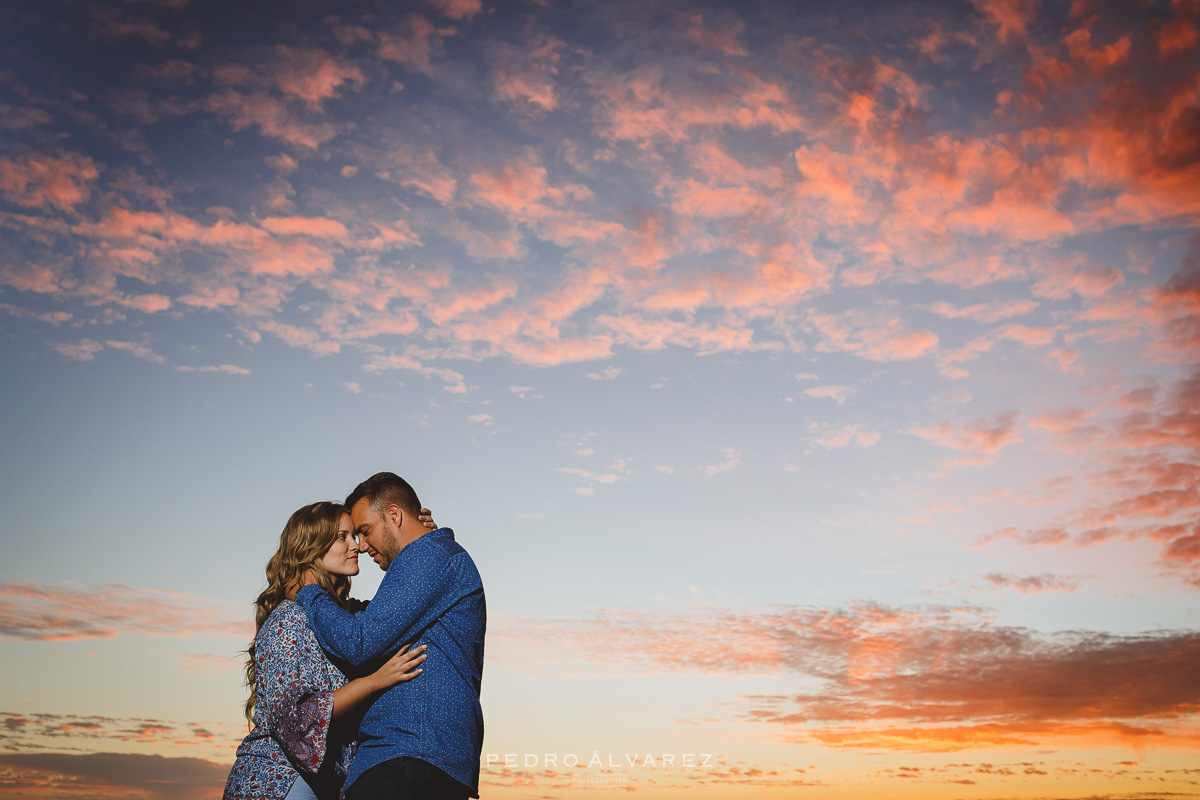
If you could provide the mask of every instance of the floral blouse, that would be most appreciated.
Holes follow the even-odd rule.
[[[240,746],[225,788],[223,800],[280,800],[287,795],[300,770],[321,800],[338,798],[354,752],[353,741],[329,734],[333,708],[332,692],[347,683],[346,677],[324,654],[301,607],[293,601],[284,600],[269,616],[256,637],[255,660],[257,699],[253,715],[253,727]]]

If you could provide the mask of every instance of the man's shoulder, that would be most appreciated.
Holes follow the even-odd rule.
[[[410,543],[402,550],[397,559],[401,570],[406,572],[411,569],[427,570],[441,568],[459,576],[459,580],[479,581],[478,569],[466,549],[455,540],[453,530],[448,528],[440,528],[424,535]]]
[[[455,540],[453,530],[449,528],[439,528],[424,535],[414,540],[400,554],[408,553],[410,557],[419,558],[423,560],[430,559],[445,560],[458,555],[467,555],[466,550]]]

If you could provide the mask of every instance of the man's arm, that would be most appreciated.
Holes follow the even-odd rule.
[[[355,666],[392,652],[411,640],[460,599],[451,559],[441,547],[408,545],[397,557],[372,601],[366,609],[356,614],[346,612],[316,584],[300,588],[295,599],[304,609],[323,649]]]

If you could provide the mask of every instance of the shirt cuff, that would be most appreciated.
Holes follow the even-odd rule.
[[[298,590],[295,598],[296,602],[307,608],[319,593],[323,591],[319,585],[315,584],[309,584],[302,587]]]

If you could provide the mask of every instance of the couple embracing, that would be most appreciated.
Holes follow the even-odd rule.
[[[268,585],[256,602],[257,630],[245,671],[251,694],[245,710],[252,729],[243,741],[225,787],[224,800],[457,800],[478,796],[479,756],[482,748],[483,720],[479,699],[486,620],[484,593],[477,567],[448,528],[438,528],[406,480],[386,471],[361,482],[342,504],[322,501],[299,509],[290,517],[266,569]],[[365,605],[349,598],[350,577],[358,573],[358,554],[366,551],[386,574],[373,600]]]

